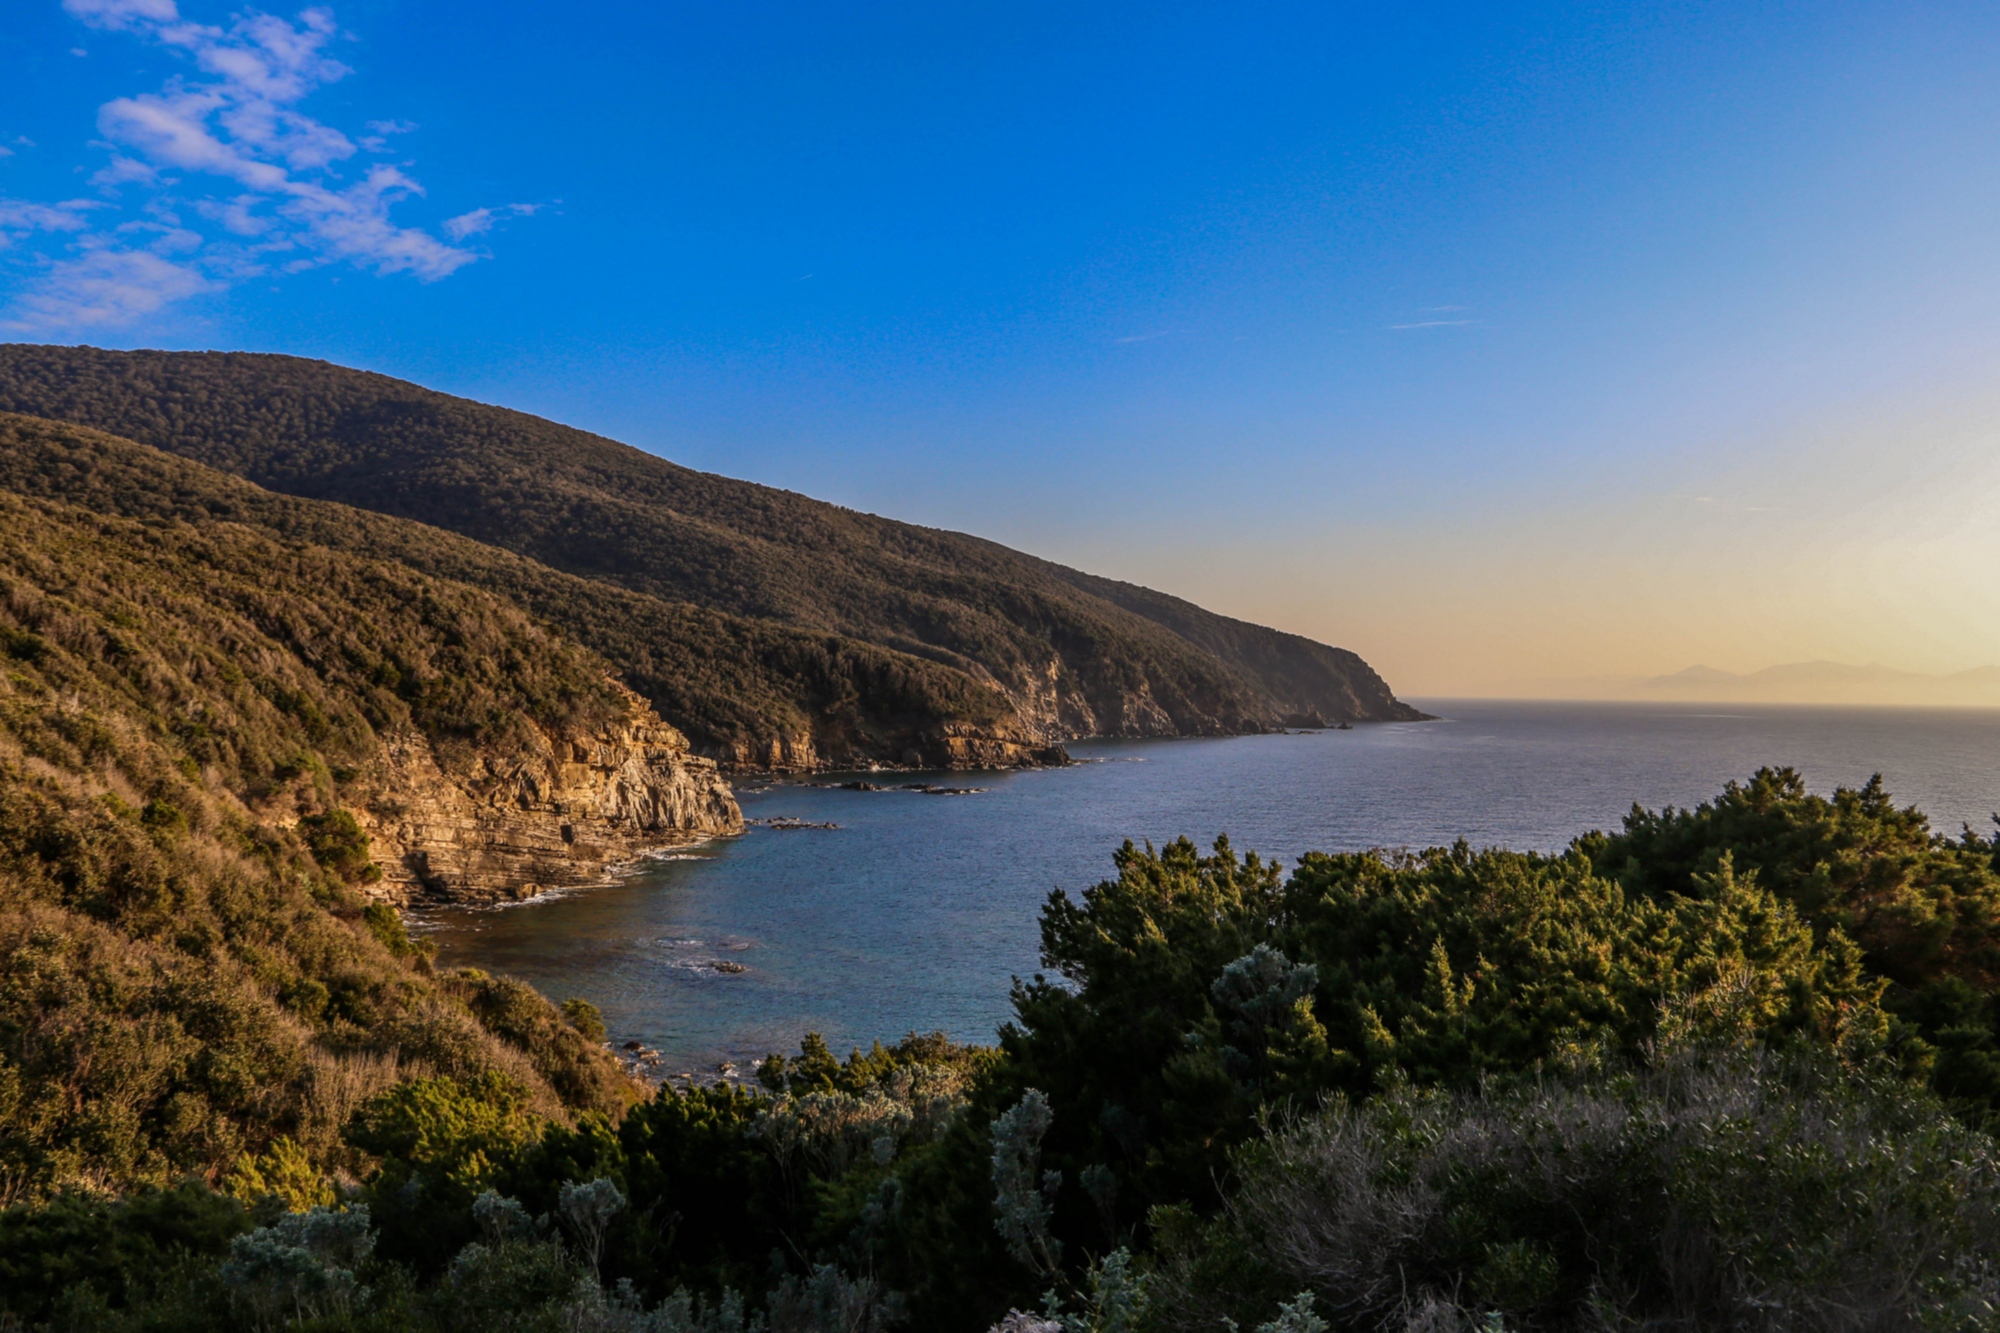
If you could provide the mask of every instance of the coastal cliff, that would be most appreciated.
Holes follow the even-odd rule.
[[[855,726],[852,717],[821,717],[807,730],[747,738],[722,747],[716,755],[722,766],[732,770],[777,773],[807,773],[819,771],[926,770],[964,771],[1063,766],[1071,761],[1059,742],[1078,733],[1026,725],[1029,720],[1003,712],[985,721],[939,721],[890,729]]]
[[[521,749],[508,755],[469,753],[440,762],[436,747],[419,732],[385,737],[377,775],[355,815],[371,841],[383,877],[369,888],[370,895],[403,907],[419,898],[465,903],[520,902],[550,889],[599,883],[617,866],[658,850],[743,830],[742,816],[714,761],[692,753],[685,736],[660,720],[641,699],[618,687],[628,706],[625,714],[578,734],[553,736],[536,729]]]
[[[592,654],[489,593],[323,546],[279,541],[247,524],[168,517],[119,518],[0,491],[8,541],[0,542],[0,664],[44,656],[67,634],[77,656],[134,676],[117,687],[118,729],[159,733],[180,749],[165,772],[117,788],[121,802],[183,811],[197,788],[230,805],[252,828],[300,836],[361,895],[402,906],[418,898],[491,903],[603,880],[611,869],[651,851],[741,830],[742,817],[716,766]],[[54,714],[65,717],[67,695],[55,694]]]
[[[366,1167],[340,1135],[358,1101],[414,1077],[489,1079],[533,1115],[621,1114],[636,1094],[586,1008],[565,1012],[517,981],[436,967],[388,905],[421,891],[490,902],[544,884],[585,882],[647,849],[741,826],[728,792],[681,735],[609,679],[606,662],[494,595],[393,564],[215,519],[115,516],[0,489],[0,1204],[116,1182],[167,1187],[190,1177],[250,1179],[305,1147],[352,1176]]]
[[[1037,753],[1079,736],[1213,736],[1319,723],[1422,720],[1356,653],[1217,614],[1170,595],[1073,570],[976,537],[898,522],[753,483],[695,471],[597,435],[377,375],[299,358],[238,353],[131,352],[0,345],[0,409],[95,428],[192,460],[285,497],[425,526],[426,539],[361,549],[504,596],[601,655],[704,753],[741,768],[1010,766],[1038,762]]]

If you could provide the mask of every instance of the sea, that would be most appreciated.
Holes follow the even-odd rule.
[[[581,996],[602,1010],[613,1044],[636,1041],[660,1054],[654,1073],[708,1080],[820,1032],[838,1052],[919,1032],[989,1043],[1009,1016],[1011,983],[1038,971],[1038,915],[1052,890],[1075,894],[1113,875],[1112,853],[1125,841],[1216,840],[1291,865],[1304,852],[1449,844],[1555,851],[1589,829],[1614,828],[1633,806],[1694,805],[1762,766],[1793,766],[1818,793],[1881,776],[1899,803],[1919,806],[1939,831],[1991,830],[2000,801],[2000,711],[1415,700],[1441,720],[1233,738],[1075,742],[1071,767],[1003,773],[817,775],[809,782],[759,783],[738,788],[749,831],[647,860],[607,884],[498,908],[430,910],[412,923],[439,946],[439,965],[515,975],[555,1000]],[[840,789],[863,780],[883,790]]]

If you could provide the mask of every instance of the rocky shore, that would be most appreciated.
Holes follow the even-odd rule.
[[[355,813],[371,840],[383,877],[370,891],[399,907],[420,899],[472,904],[522,901],[550,889],[602,882],[617,867],[652,851],[742,831],[742,814],[713,760],[693,754],[686,739],[636,696],[626,692],[625,714],[612,724],[574,735],[537,734],[525,753],[479,754],[443,759],[425,738],[413,734],[388,739],[368,798]]]

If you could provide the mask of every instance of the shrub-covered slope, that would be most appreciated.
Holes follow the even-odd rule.
[[[356,892],[373,877],[368,846],[344,804],[367,779],[386,733],[420,731],[446,763],[476,763],[523,743],[524,729],[580,726],[628,708],[598,660],[492,596],[392,565],[278,541],[240,525],[131,520],[0,493],[0,1204],[66,1187],[120,1188],[197,1173],[215,1182],[234,1170],[274,1184],[302,1160],[322,1170],[347,1162],[337,1134],[359,1100],[416,1073],[505,1073],[546,1113],[622,1107],[627,1086],[609,1057],[529,989],[477,975],[434,976],[393,915]]]
[[[893,522],[778,490],[686,469],[599,436],[380,376],[296,358],[236,353],[159,353],[17,345],[0,348],[0,409],[88,425],[184,455],[290,494],[333,500],[427,522],[576,573],[663,598],[856,638],[944,662],[1001,682],[1027,725],[1048,740],[1076,734],[1195,734],[1247,729],[1315,713],[1329,720],[1417,718],[1358,657],[1213,614],[1171,597],[1101,581],[975,538]]]
[[[170,453],[63,423],[0,414],[0,489],[62,501],[112,515],[250,524],[279,537],[388,559],[503,596],[600,653],[703,753],[730,763],[783,767],[840,766],[875,760],[946,767],[971,763],[1006,764],[1050,756],[1028,740],[1001,695],[954,667],[861,642],[661,599],[561,572],[527,558],[416,522],[337,504],[282,495]]]
[[[1236,1327],[1270,1333],[1591,1333],[1640,1328],[1806,1333],[1993,1328],[2000,1301],[2000,1149],[1983,1127],[1996,1104],[1959,1085],[1939,1051],[1990,1058],[2000,1033],[1962,1012],[1942,1029],[1896,1010],[1899,992],[1942,978],[1984,1002],[1993,992],[1963,960],[1985,956],[2000,895],[1993,839],[1939,839],[1873,786],[1813,798],[1786,772],[1764,771],[1693,811],[1644,812],[1555,856],[1453,847],[1398,854],[1308,854],[1291,874],[1225,844],[1121,850],[1115,880],[1046,900],[1042,960],[1061,979],[1024,982],[996,1050],[916,1037],[838,1061],[818,1037],[758,1067],[757,1086],[666,1087],[619,1120],[548,1124],[496,1077],[412,1080],[356,1104],[343,1138],[377,1168],[340,1213],[249,1216],[195,1190],[0,1211],[0,1306],[38,1327],[650,1333],[1175,1333]],[[1885,899],[1906,913],[1949,879],[1956,948],[1899,956],[1894,936],[1837,929]],[[319,1162],[296,1161],[292,1196],[325,1189]],[[311,1236],[376,1240],[336,1251]],[[190,1253],[176,1268],[161,1237]]]

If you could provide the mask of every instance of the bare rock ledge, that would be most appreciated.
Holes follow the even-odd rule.
[[[554,735],[536,728],[527,748],[503,756],[481,753],[445,762],[425,736],[408,734],[387,739],[370,799],[356,813],[370,837],[383,877],[371,890],[381,899],[403,907],[417,900],[479,904],[527,900],[549,889],[603,883],[617,867],[655,851],[743,831],[743,817],[715,762],[692,753],[687,739],[635,695],[623,690],[627,708],[616,722],[578,734]]]

